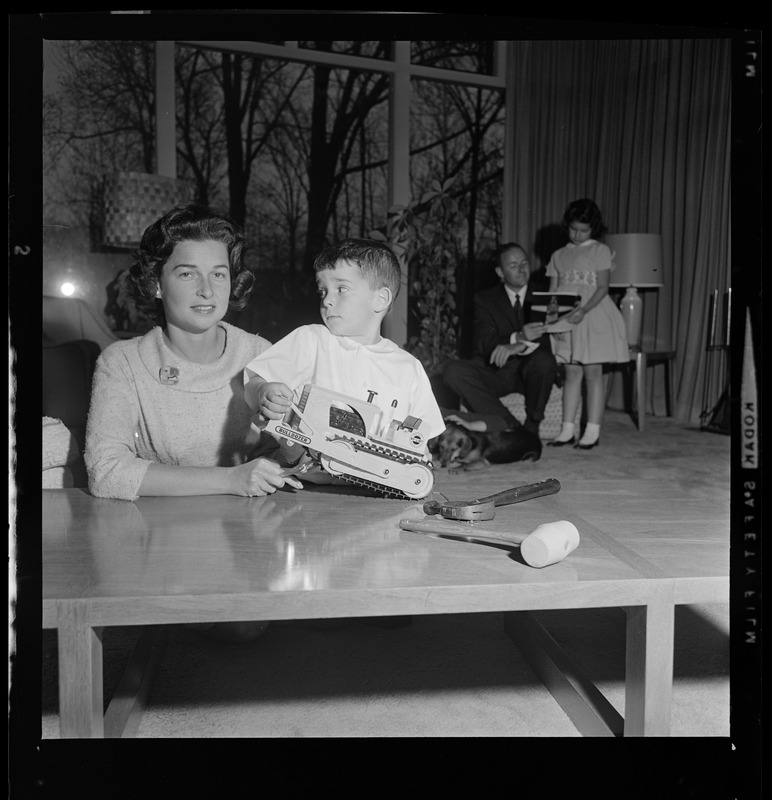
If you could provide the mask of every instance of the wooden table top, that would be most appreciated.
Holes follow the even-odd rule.
[[[669,481],[589,480],[562,486],[560,493],[496,509],[495,519],[484,524],[491,529],[527,534],[543,523],[567,518],[579,528],[580,546],[562,562],[537,570],[523,563],[516,546],[465,541],[402,530],[398,521],[409,516],[423,517],[422,503],[373,497],[355,487],[307,487],[258,498],[215,496],[180,498],[141,498],[134,502],[98,499],[79,489],[42,491],[43,627],[55,627],[62,605],[76,601],[86,605],[92,625],[122,625],[248,619],[272,619],[646,605],[653,584],[672,585],[675,602],[723,602],[728,600],[729,550],[729,509],[698,494],[686,496]],[[480,497],[526,481],[497,485],[466,475],[463,480],[434,488],[452,500]]]

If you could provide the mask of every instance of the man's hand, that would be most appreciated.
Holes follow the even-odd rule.
[[[500,368],[512,357],[525,350],[525,345],[521,342],[514,344],[501,344],[496,346],[492,352],[489,360],[490,364]]]
[[[482,432],[487,431],[487,423],[483,420],[466,420],[454,414],[451,414],[444,418],[446,422],[452,422],[473,431]]]
[[[520,333],[522,337],[529,341],[533,341],[539,338],[547,332],[547,328],[546,324],[540,323],[526,323],[523,327]]]
[[[282,419],[289,408],[293,398],[293,394],[290,388],[284,384],[279,382],[265,382],[258,388],[258,411],[267,419]]]

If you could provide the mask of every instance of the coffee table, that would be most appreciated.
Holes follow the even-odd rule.
[[[131,736],[152,683],[153,669],[162,657],[166,626],[180,623],[456,613],[504,612],[505,628],[580,732],[586,735],[669,735],[673,670],[675,605],[729,601],[729,510],[702,497],[685,497],[670,481],[586,480],[563,486],[558,494],[499,508],[487,527],[526,535],[541,523],[565,518],[577,525],[582,542],[562,563],[536,570],[523,563],[516,546],[466,541],[399,529],[400,518],[422,515],[421,503],[373,497],[355,487],[316,487],[259,498],[220,497],[142,498],[134,502],[98,499],[79,489],[42,491],[43,627],[58,631],[60,730],[62,738]],[[627,610],[624,719],[533,616],[539,610],[617,607]],[[109,708],[103,714],[102,629],[111,626],[146,626]],[[472,476],[434,489],[452,499],[476,498],[523,482],[499,477],[493,480]]]

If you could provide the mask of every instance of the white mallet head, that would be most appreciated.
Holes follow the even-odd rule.
[[[520,542],[520,551],[524,561],[532,567],[540,568],[561,561],[578,547],[580,539],[577,528],[570,521],[560,520],[540,525]]]

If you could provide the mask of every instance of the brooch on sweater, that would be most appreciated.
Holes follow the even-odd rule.
[[[173,366],[165,365],[159,369],[159,379],[162,384],[167,385],[174,385],[178,383],[179,379],[179,369]]]

